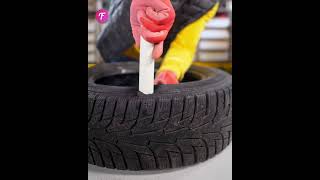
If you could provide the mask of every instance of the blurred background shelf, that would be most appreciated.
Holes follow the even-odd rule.
[[[209,21],[205,29],[201,34],[201,38],[198,47],[194,61],[194,65],[211,67],[215,67],[223,69],[231,73],[232,71],[232,7],[232,0],[227,0],[222,3],[220,8],[215,18]]]

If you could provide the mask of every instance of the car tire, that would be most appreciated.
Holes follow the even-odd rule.
[[[151,95],[144,95],[138,91],[138,74],[139,64],[133,63],[118,63],[110,64],[104,63],[88,69],[88,163],[102,167],[125,170],[150,170],[176,168],[196,164],[213,157],[229,145],[232,139],[232,76],[226,72],[218,69],[192,66],[186,74],[183,82],[177,85],[163,85],[155,86],[155,92]]]

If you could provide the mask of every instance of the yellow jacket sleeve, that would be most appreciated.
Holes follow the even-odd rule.
[[[219,3],[217,3],[212,9],[199,19],[192,23],[188,25],[182,30],[178,33],[174,41],[170,45],[170,47],[164,58],[159,70],[158,73],[167,70],[171,71],[175,73],[179,80],[183,79],[184,75],[191,65],[193,61],[197,48],[198,43],[200,39],[201,33],[204,29],[208,21],[214,17],[219,7]]]

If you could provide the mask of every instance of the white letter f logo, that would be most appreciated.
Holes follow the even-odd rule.
[[[101,21],[103,17],[106,13],[107,12],[102,12],[100,13],[99,14],[100,19]]]

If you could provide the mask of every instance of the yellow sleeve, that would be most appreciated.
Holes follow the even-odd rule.
[[[183,79],[184,75],[191,65],[193,61],[197,49],[198,41],[199,43],[201,33],[204,29],[208,21],[214,17],[219,7],[219,3],[217,3],[210,11],[199,19],[192,23],[188,25],[182,30],[178,33],[174,41],[170,44],[170,48],[166,54],[158,72],[167,70],[171,71],[175,73],[179,80]]]

